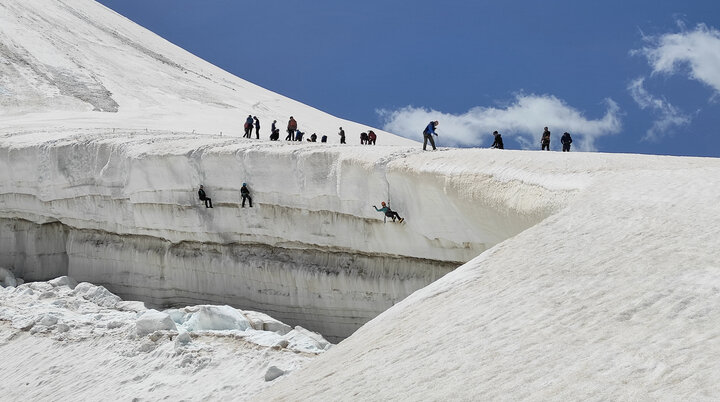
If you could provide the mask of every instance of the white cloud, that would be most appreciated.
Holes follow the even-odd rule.
[[[686,125],[690,123],[692,119],[690,116],[683,113],[676,107],[671,104],[664,99],[656,97],[649,93],[644,87],[644,78],[637,78],[628,87],[631,96],[642,110],[649,109],[659,115],[659,119],[654,122],[651,128],[647,130],[644,140],[657,140],[665,134],[672,127],[676,127]]]
[[[556,147],[563,132],[568,130],[573,136],[575,149],[587,151],[595,150],[594,142],[598,137],[618,133],[621,128],[620,114],[618,105],[610,99],[606,100],[607,110],[604,116],[597,120],[589,120],[581,112],[552,95],[529,95],[519,94],[507,108],[483,107],[476,107],[461,115],[455,115],[428,109],[409,106],[395,111],[382,110],[377,112],[385,119],[384,129],[405,137],[422,140],[422,131],[429,121],[437,119],[440,123],[438,130],[439,136],[437,140],[440,146],[489,146],[492,142],[492,131],[497,130],[504,136],[506,148],[513,148],[509,139],[513,139],[525,149],[540,149],[539,140],[544,127],[548,126],[553,134],[553,147]]]
[[[700,23],[694,30],[678,33],[646,38],[651,45],[632,53],[646,56],[652,68],[654,73],[676,74],[681,72],[682,67],[687,66],[689,78],[699,81],[713,88],[716,94],[720,92],[720,31]]]

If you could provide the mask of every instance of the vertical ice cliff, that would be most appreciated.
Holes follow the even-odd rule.
[[[31,280],[67,274],[77,279],[103,285],[124,298],[144,300],[155,305],[222,303],[263,311],[285,321],[299,324],[335,339],[350,335],[356,328],[416,290],[428,284],[497,243],[533,225],[560,208],[576,189],[571,180],[553,188],[533,182],[532,172],[519,167],[499,171],[492,151],[448,151],[431,154],[404,147],[345,147],[308,144],[243,143],[236,139],[172,133],[97,132],[69,133],[48,139],[44,134],[13,135],[0,139],[0,170],[5,172],[0,183],[0,215],[3,228],[0,264],[11,267],[16,275]],[[385,199],[407,219],[404,223],[383,222],[383,216],[372,208]],[[240,186],[247,181],[254,199],[254,208],[240,208]],[[206,209],[197,198],[197,187],[203,183],[216,208]]]

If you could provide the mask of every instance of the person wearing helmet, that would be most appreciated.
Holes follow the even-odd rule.
[[[376,211],[384,213],[385,217],[390,217],[393,221],[394,223],[397,218],[400,223],[404,221],[404,218],[401,218],[397,212],[391,210],[389,206],[384,202],[381,202],[381,204],[382,208],[378,209],[377,207],[373,205]]]
[[[432,145],[433,150],[437,150],[432,135],[438,136],[435,130],[439,123],[438,121],[431,121],[426,127],[423,133],[424,138],[423,149],[425,152],[428,141]]]
[[[252,207],[252,198],[250,197],[250,193],[246,183],[243,183],[240,192],[241,190],[242,202],[242,208],[244,208],[246,199],[249,201],[249,207]]]

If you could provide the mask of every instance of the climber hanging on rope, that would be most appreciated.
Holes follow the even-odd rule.
[[[385,202],[381,202],[381,204],[382,208],[378,209],[377,207],[373,205],[376,211],[384,213],[385,217],[389,217],[391,218],[394,223],[397,218],[399,223],[403,222],[405,218],[401,218],[398,213],[392,210],[391,210],[389,206],[387,206]]]

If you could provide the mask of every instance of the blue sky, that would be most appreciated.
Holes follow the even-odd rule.
[[[549,126],[553,134],[552,149],[560,149],[559,138],[565,130],[573,134],[575,150],[720,157],[720,0],[678,1],[647,0],[629,1],[512,0],[504,1],[378,1],[347,2],[332,0],[307,1],[167,0],[102,0],[98,1],[183,48],[244,79],[337,116],[378,127],[419,140],[426,121],[439,119],[439,146],[490,146],[494,129],[502,132],[506,148],[538,149],[543,126]]]

